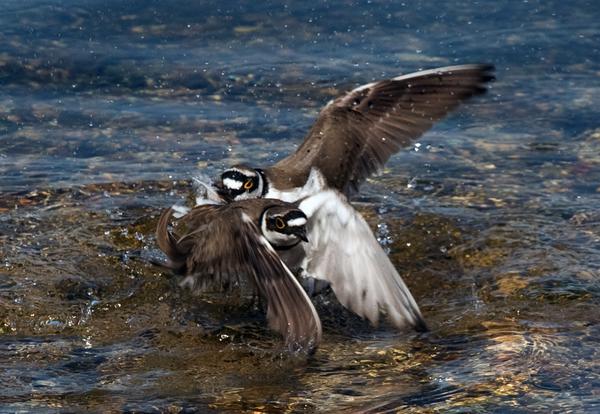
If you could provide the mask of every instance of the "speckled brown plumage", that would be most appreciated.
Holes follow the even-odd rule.
[[[165,210],[160,217],[156,233],[158,245],[170,260],[170,267],[186,276],[186,280],[191,282],[193,288],[198,288],[208,283],[223,283],[235,278],[248,277],[265,300],[267,305],[267,317],[270,327],[284,335],[287,345],[293,348],[300,347],[307,349],[314,349],[321,339],[321,324],[314,308],[308,297],[285,265],[259,230],[259,220],[265,210],[271,208],[289,209],[294,207],[278,200],[255,199],[223,205],[207,205],[197,206],[175,223],[173,231],[169,231],[168,227],[171,217],[172,209]]]

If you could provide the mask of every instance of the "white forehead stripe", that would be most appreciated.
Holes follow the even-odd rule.
[[[228,178],[224,178],[226,179],[223,179],[223,185],[227,188],[238,190],[242,187],[242,182],[232,179]]]
[[[235,167],[231,167],[233,168],[230,168],[226,171],[232,171],[237,172],[243,175],[250,177],[254,177],[256,176],[256,172],[252,170],[248,169],[242,169]]]
[[[301,226],[305,225],[307,221],[306,220],[306,219],[301,217],[299,218],[293,219],[287,222],[288,226]]]

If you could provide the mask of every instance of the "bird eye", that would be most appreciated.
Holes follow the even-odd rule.
[[[244,183],[243,188],[247,190],[251,189],[253,186],[253,181],[250,179],[249,179]]]
[[[276,218],[276,222],[275,222],[277,229],[281,230],[281,229],[285,228],[285,223],[280,217]]]

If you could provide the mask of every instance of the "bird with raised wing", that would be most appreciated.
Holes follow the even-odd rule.
[[[262,197],[279,199],[292,202],[310,194],[305,187],[312,169],[317,169],[324,178],[326,187],[335,189],[348,196],[358,191],[360,185],[368,177],[380,171],[391,156],[402,148],[409,146],[436,122],[471,97],[482,94],[486,91],[486,84],[494,79],[493,66],[476,64],[451,66],[417,72],[363,85],[348,92],[329,102],[321,111],[316,121],[302,143],[295,152],[271,166],[264,168],[255,168],[242,165],[234,166],[224,171],[215,185],[219,193],[227,200],[237,200]]]

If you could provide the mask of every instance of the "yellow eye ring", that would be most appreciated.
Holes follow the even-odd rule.
[[[244,183],[243,188],[247,190],[251,189],[253,187],[253,183],[251,179],[249,179]]]
[[[281,218],[277,217],[276,220],[275,225],[276,223],[276,228],[280,230],[284,228],[285,228],[285,224],[283,220]]]

